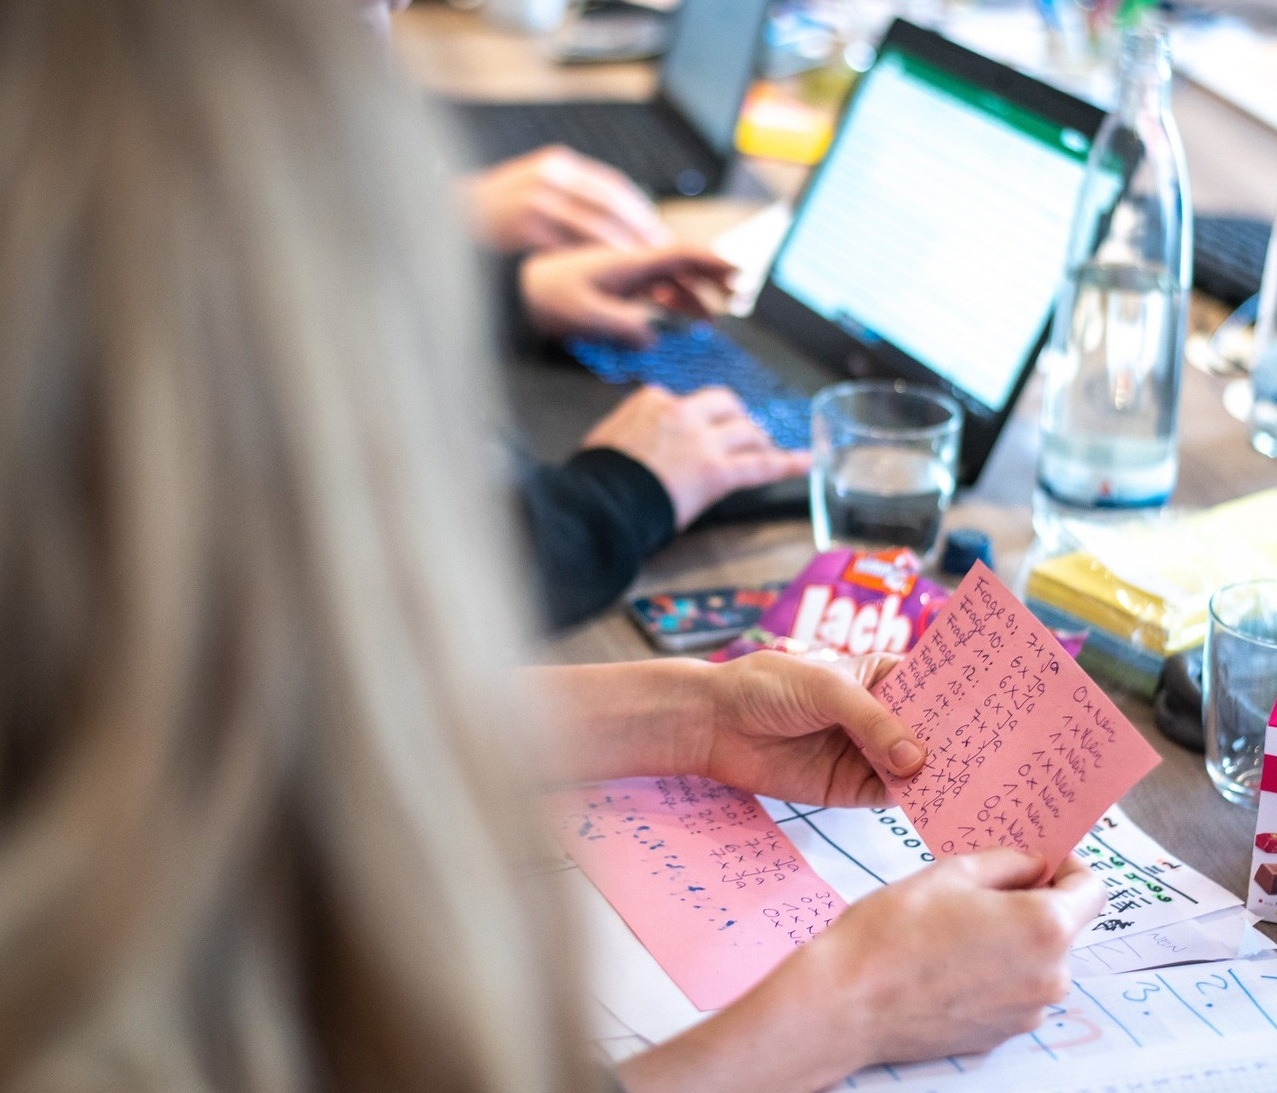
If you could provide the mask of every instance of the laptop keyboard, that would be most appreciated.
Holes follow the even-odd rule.
[[[551,143],[561,143],[613,165],[658,196],[685,194],[691,197],[705,190],[714,169],[701,152],[664,124],[649,103],[569,101],[540,103],[457,103],[458,114],[467,133],[486,161],[493,162]]]
[[[686,394],[707,386],[724,386],[734,391],[745,405],[750,416],[782,448],[805,449],[810,443],[810,398],[782,381],[764,364],[732,342],[707,322],[698,322],[681,329],[665,331],[653,345],[638,350],[604,342],[574,339],[566,343],[569,353],[607,383],[634,382],[659,385],[675,393]]]
[[[562,126],[559,138],[571,146],[599,158],[610,157],[630,165],[628,173],[635,177],[670,177],[689,162],[690,153],[644,104],[590,104],[582,103],[560,115]]]
[[[1240,304],[1258,292],[1266,255],[1270,232],[1268,221],[1255,217],[1208,214],[1194,217],[1194,282],[1195,286],[1222,301],[1234,305]]]

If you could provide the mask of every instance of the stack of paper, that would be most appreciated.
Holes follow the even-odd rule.
[[[1201,645],[1205,638],[1209,597],[1217,589],[1232,582],[1277,573],[1277,488],[1193,513],[1170,513],[1159,519],[1118,525],[1078,525],[1068,528],[1080,549],[1041,561],[1030,573],[1026,587],[1026,603],[1048,626],[1088,629],[1089,637],[1077,659],[1090,671],[1151,694],[1166,656]]]

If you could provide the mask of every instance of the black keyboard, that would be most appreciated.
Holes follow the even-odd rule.
[[[1271,229],[1269,221],[1257,217],[1207,214],[1194,217],[1194,286],[1230,305],[1238,305],[1258,293]]]
[[[557,121],[562,123],[559,140],[598,159],[614,161],[631,178],[659,178],[669,180],[661,190],[678,192],[677,175],[690,164],[699,164],[701,156],[699,150],[686,142],[669,126],[662,123],[656,112],[648,104],[596,103],[577,103],[557,112]],[[545,132],[554,133],[555,121],[546,121]]]
[[[469,141],[483,163],[493,163],[550,143],[561,143],[614,166],[657,196],[697,195],[707,188],[715,178],[717,167],[710,157],[662,113],[657,103],[571,100],[539,103],[454,102],[454,107]]]

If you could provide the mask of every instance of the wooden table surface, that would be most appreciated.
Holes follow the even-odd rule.
[[[543,41],[493,29],[477,15],[434,3],[415,5],[395,18],[395,49],[410,78],[438,91],[492,98],[592,96],[645,97],[655,84],[651,66],[634,64],[561,68],[547,62]],[[1241,896],[1248,882],[1255,813],[1225,801],[1210,785],[1200,755],[1166,740],[1154,725],[1149,702],[1109,686],[1107,691],[1162,755],[1163,762],[1120,802],[1139,825],[1173,854]],[[1277,133],[1192,84],[1177,80],[1173,105],[1185,144],[1196,208],[1272,214],[1277,202]],[[806,519],[694,527],[647,563],[634,591],[760,582],[794,577],[814,551]],[[1251,450],[1244,425],[1230,416],[1221,404],[1225,380],[1185,366],[1182,397],[1180,479],[1173,503],[1196,508],[1277,484],[1277,465]],[[1022,587],[1022,565],[1033,544],[1029,507],[1035,463],[1038,381],[1032,381],[977,487],[957,496],[945,524],[985,529],[993,540],[997,572],[1012,588]],[[541,402],[536,439],[546,455],[564,454],[607,402],[592,403],[587,384],[561,364],[531,365],[519,375],[518,399]],[[617,661],[655,655],[618,607],[558,637],[545,651],[545,659],[563,662]],[[703,241],[763,206],[765,197],[672,201],[664,211],[679,234]],[[802,171],[790,165],[751,165],[774,195],[791,198],[801,183]],[[1193,325],[1210,330],[1227,312],[1217,302],[1194,296]]]

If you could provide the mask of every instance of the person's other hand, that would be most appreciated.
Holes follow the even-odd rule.
[[[525,260],[520,272],[520,287],[532,326],[549,336],[579,335],[605,338],[640,347],[654,340],[653,320],[660,311],[675,312],[693,319],[706,318],[722,304],[736,268],[706,249],[685,244],[627,252],[608,247],[583,247],[537,254]]]
[[[844,1027],[830,1026],[831,1043],[846,1034],[864,1045],[868,1055],[857,1063],[905,1062],[989,1050],[1013,1035],[1031,1031],[1044,1020],[1047,1006],[1060,1002],[1071,987],[1067,958],[1072,938],[1103,909],[1104,889],[1086,866],[1070,855],[1047,887],[1033,887],[1043,881],[1043,859],[1004,848],[947,859],[858,901],[803,953],[807,967],[794,970],[807,984],[790,986],[807,998],[828,998],[824,1013]]]
[[[672,238],[653,204],[626,175],[610,166],[560,145],[551,145],[502,162],[463,178],[460,187],[461,201],[473,233],[480,242],[505,254],[585,243],[600,243],[623,249],[665,244]]]
[[[899,718],[892,714],[868,691],[899,659],[886,653],[823,662],[777,652],[761,651],[715,667],[711,679],[710,716],[703,727],[703,758],[692,768],[718,781],[755,792],[812,805],[843,807],[875,807],[890,803],[888,791],[868,759],[902,777],[914,775],[925,760],[925,749]]]
[[[796,1091],[823,1088],[867,1065],[923,1060],[991,1049],[1006,1039],[1039,1026],[1049,1006],[1062,1000],[1070,986],[1067,957],[1072,938],[1103,908],[1103,888],[1085,866],[1070,856],[1047,887],[1036,887],[1045,869],[1042,859],[1004,848],[946,860],[855,902],[828,929],[800,949],[744,997],[689,1032],[623,1064],[620,1075],[631,1093],[664,1090]]]
[[[739,397],[725,388],[708,388],[680,397],[658,387],[643,387],[626,398],[584,437],[582,447],[609,447],[645,465],[663,485],[673,504],[677,529],[685,528],[703,511],[735,489],[767,484],[784,478],[807,473],[810,465],[809,453],[778,449],[764,431],[749,418]]]

